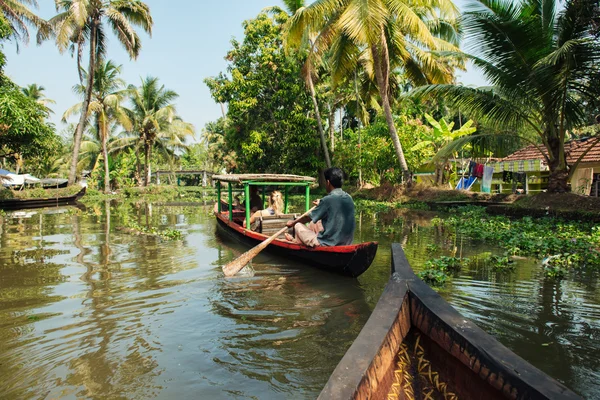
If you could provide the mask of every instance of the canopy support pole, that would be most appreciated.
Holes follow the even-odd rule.
[[[244,186],[245,198],[245,205],[246,223],[246,227],[247,229],[251,229],[250,224],[250,211],[251,213],[250,204],[250,195],[249,184],[245,182]]]
[[[217,196],[218,208],[218,212],[220,213],[222,212],[221,197],[221,182],[219,181],[217,181]]]
[[[233,207],[232,203],[233,203],[232,184],[231,182],[228,182],[228,192],[229,212],[229,220],[232,221],[233,219]]]
[[[306,206],[305,208],[307,213],[310,208],[310,186],[307,182],[306,186],[306,190],[305,201]]]

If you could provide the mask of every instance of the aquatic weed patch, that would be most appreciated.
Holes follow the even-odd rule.
[[[159,230],[154,227],[148,227],[142,226],[132,221],[128,221],[124,230],[134,233],[139,234],[158,236],[170,240],[182,240],[183,236],[182,232],[174,229],[168,228],[163,230]]]
[[[540,259],[556,255],[568,256],[571,262],[561,268],[587,268],[600,269],[600,227],[588,222],[566,221],[551,217],[534,219],[530,217],[525,217],[521,219],[509,219],[508,217],[487,215],[483,207],[465,207],[454,210],[448,218],[436,218],[431,222],[435,225],[441,225],[452,228],[457,233],[476,239],[487,241],[492,241],[507,250],[507,253],[518,254],[534,257]]]
[[[422,271],[417,274],[419,278],[428,284],[432,286],[443,286],[447,280],[448,276],[445,272],[435,269],[428,268],[428,269]]]
[[[388,212],[396,208],[397,208],[397,203],[389,202],[384,202],[371,200],[361,199],[356,199],[355,202],[356,208],[359,210],[365,211],[384,212]]]
[[[443,286],[448,279],[450,274],[458,272],[466,265],[470,263],[469,258],[461,258],[446,256],[441,256],[441,257],[429,260],[425,264],[426,269],[417,274],[423,281],[433,286]]]

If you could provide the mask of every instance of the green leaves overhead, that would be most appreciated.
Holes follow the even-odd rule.
[[[285,52],[283,48],[282,25],[288,18],[286,13],[280,13],[275,20],[263,11],[255,19],[244,22],[245,36],[242,43],[232,39],[232,48],[225,57],[229,62],[227,75],[223,73],[205,80],[215,101],[228,103],[227,119],[221,129],[210,129],[209,146],[217,146],[222,157],[221,163],[240,171],[254,171],[280,173],[307,173],[316,174],[320,163],[318,138],[315,121],[306,112],[312,108],[311,101],[301,77],[300,70],[303,60],[296,51]],[[236,158],[234,163],[231,158],[234,153]]]

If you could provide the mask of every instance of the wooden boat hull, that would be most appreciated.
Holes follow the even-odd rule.
[[[321,247],[311,248],[276,239],[264,250],[273,254],[294,259],[322,269],[348,276],[357,277],[367,270],[371,264],[376,254],[378,242],[370,242],[347,246]],[[228,220],[227,213],[220,214],[216,213],[218,230],[221,234],[245,244],[253,247],[269,237],[268,236],[245,229],[237,223]]]
[[[427,398],[415,390],[416,382],[431,380],[431,386],[438,390],[439,398],[470,399],[580,399],[573,392],[519,357],[471,322],[467,320],[413,273],[399,244],[393,244],[392,249],[392,275],[368,322],[336,368],[318,399],[375,399],[386,398],[393,393],[396,398]],[[410,368],[405,365],[406,353],[418,354],[415,381],[402,377]],[[416,334],[418,338],[415,346],[406,351],[406,344]]]
[[[0,200],[0,209],[7,210],[13,210],[26,209],[50,207],[54,207],[68,205],[72,205],[76,203],[78,199],[82,197],[86,192],[86,188],[84,187],[76,194],[72,196],[55,198],[33,199],[12,199]]]

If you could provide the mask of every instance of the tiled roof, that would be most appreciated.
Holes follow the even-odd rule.
[[[567,160],[567,164],[571,165],[575,163],[580,156],[593,144],[593,148],[587,152],[587,153],[580,162],[600,162],[600,142],[598,142],[596,138],[587,138],[583,139],[575,140],[565,143],[565,149]],[[512,161],[536,159],[541,159],[543,157],[539,151],[533,144],[517,151],[501,160],[502,161]],[[545,155],[547,154],[547,150],[543,144],[539,145]]]

